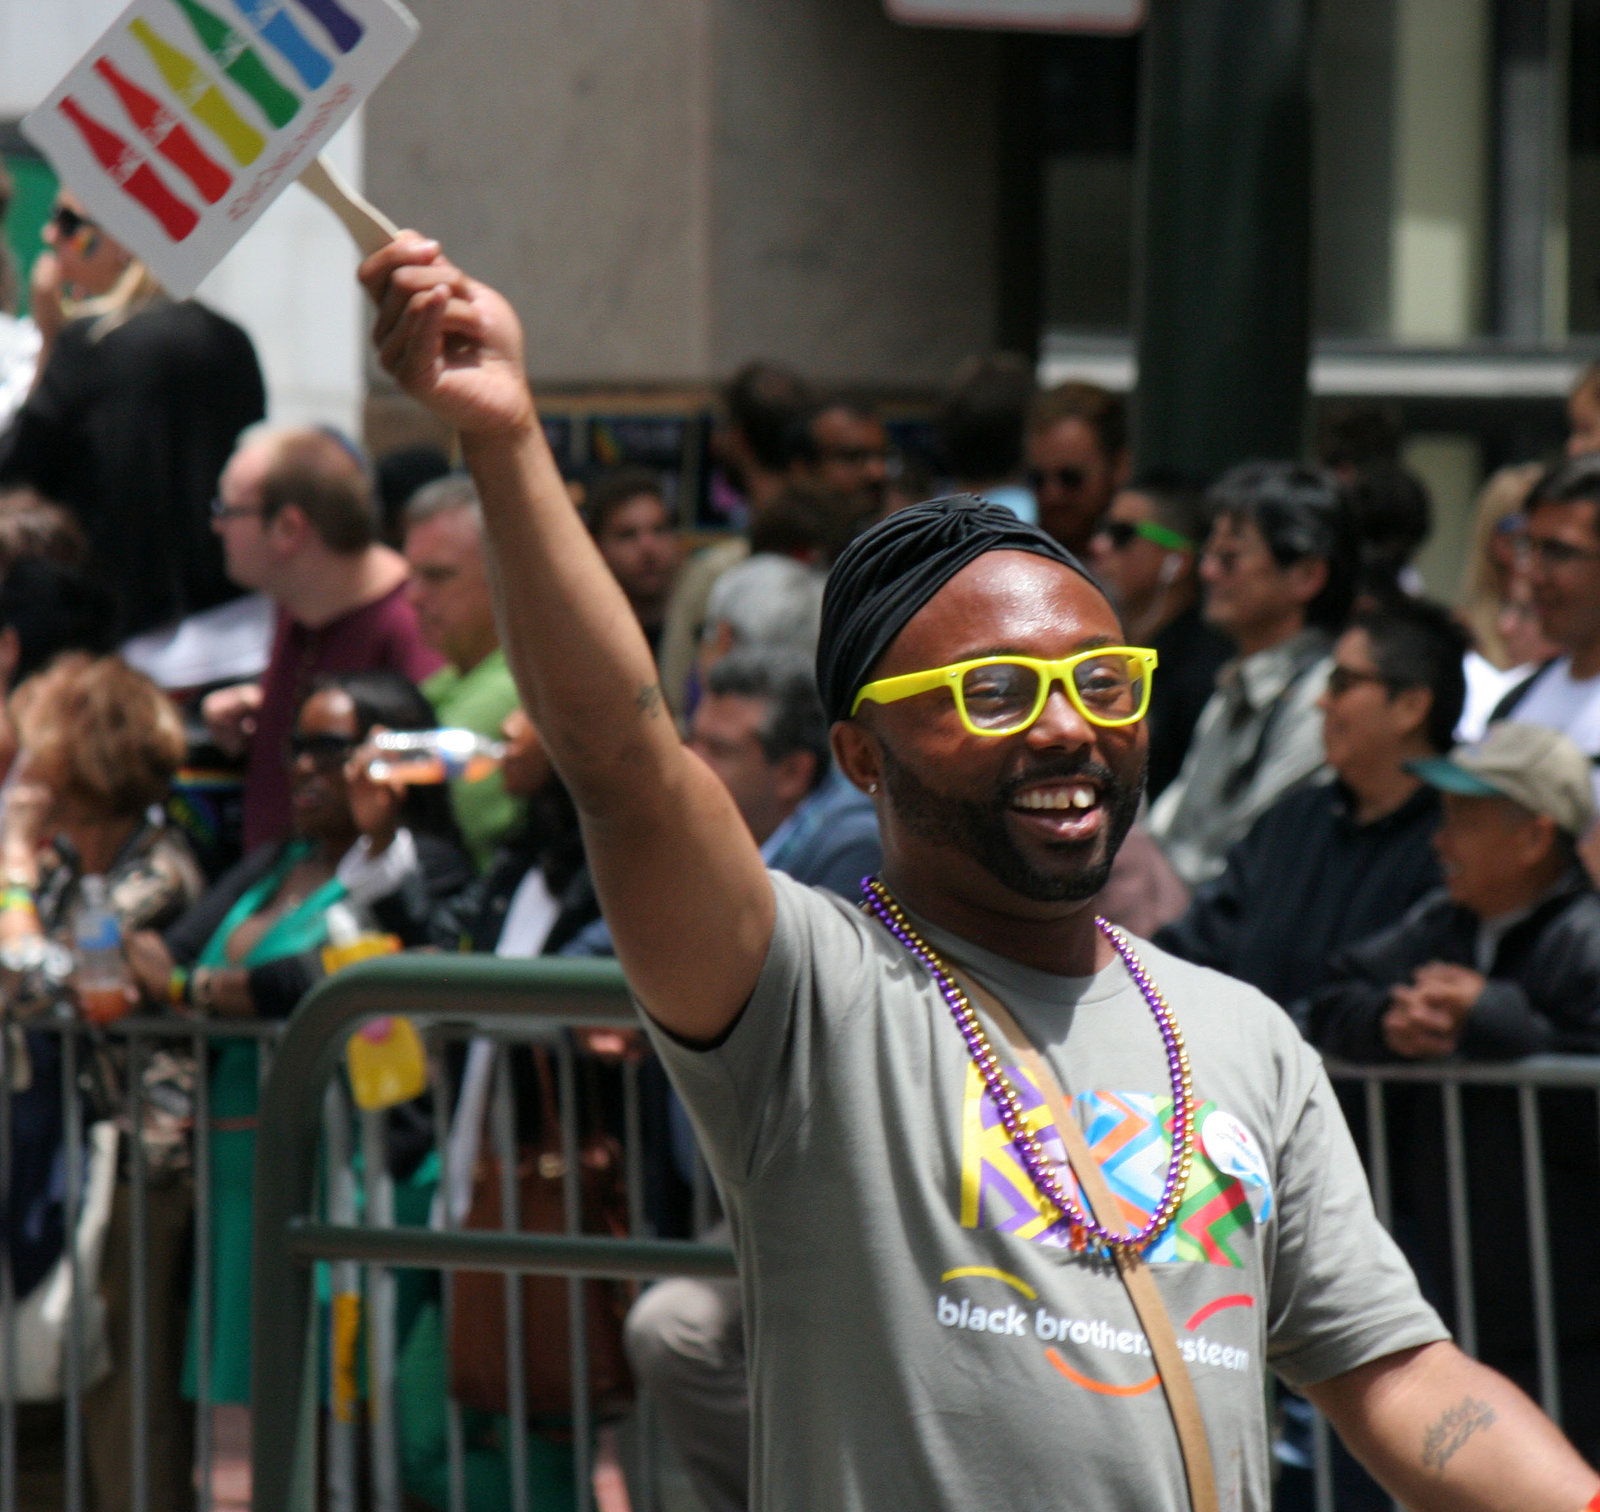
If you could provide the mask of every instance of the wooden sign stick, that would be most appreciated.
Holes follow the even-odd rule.
[[[399,229],[373,205],[351,188],[325,154],[320,154],[300,173],[299,182],[328,207],[341,221],[364,256],[370,256],[395,238]]]

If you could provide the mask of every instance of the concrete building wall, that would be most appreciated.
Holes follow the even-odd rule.
[[[942,381],[962,355],[993,345],[996,310],[997,57],[994,39],[971,32],[912,30],[890,23],[880,0],[717,0],[714,214],[715,356],[723,370],[755,355],[781,355],[811,374],[890,381]]]
[[[993,340],[994,298],[994,47],[982,36],[908,31],[889,24],[878,0],[555,0],[412,0],[423,35],[367,110],[367,187],[373,199],[398,220],[436,233],[470,269],[506,290],[529,327],[529,369],[542,381],[699,381],[718,377],[752,354],[788,360],[819,376],[884,384],[941,379],[960,356]]]
[[[369,105],[368,192],[394,219],[437,235],[461,262],[508,294],[527,325],[530,370],[545,380],[669,378],[697,375],[708,366],[706,166],[708,135],[706,0],[410,0],[423,29],[416,45]]]

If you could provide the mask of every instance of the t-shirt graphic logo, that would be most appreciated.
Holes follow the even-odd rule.
[[[960,1223],[971,1229],[991,1228],[1052,1247],[1069,1247],[1068,1231],[1055,1207],[1039,1194],[1021,1163],[976,1068],[969,1065],[963,1095]],[[1168,1095],[1098,1090],[1078,1094],[1071,1106],[1120,1209],[1116,1219],[1128,1229],[1145,1224],[1158,1203],[1171,1155],[1172,1098]],[[1196,1147],[1184,1196],[1175,1219],[1145,1254],[1149,1262],[1200,1262],[1241,1268],[1245,1262],[1232,1241],[1271,1213],[1271,1192],[1264,1169],[1235,1174],[1222,1170],[1202,1145]],[[1045,1098],[1022,1069],[1007,1066],[1006,1073],[1017,1092],[1027,1120],[1070,1195],[1081,1201]],[[1195,1109],[1198,1128],[1218,1109],[1204,1101]],[[1247,1180],[1254,1191],[1259,1218],[1253,1211]]]

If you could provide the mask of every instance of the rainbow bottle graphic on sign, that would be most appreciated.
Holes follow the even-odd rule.
[[[154,216],[172,240],[181,242],[199,223],[198,214],[169,190],[147,163],[116,133],[86,113],[70,94],[62,97],[58,107],[76,129],[113,182]]]
[[[143,137],[184,174],[208,203],[217,203],[232,185],[232,177],[204,152],[184,125],[155,97],[128,78],[105,56],[94,61],[93,67],[117,95],[130,119]]]
[[[207,126],[223,143],[237,164],[243,167],[253,163],[266,147],[265,138],[239,115],[209,78],[191,58],[157,34],[142,18],[129,22],[129,31],[147,52],[167,83],[188,111]]]
[[[234,0],[235,5],[256,32],[290,63],[306,86],[312,90],[320,88],[332,74],[332,66],[325,56],[313,46],[286,11],[280,0]]]
[[[298,111],[301,100],[273,76],[243,36],[219,16],[194,0],[173,0],[185,15],[200,41],[220,68],[253,99],[274,128],[285,127]]]
[[[340,51],[347,54],[353,50],[365,32],[362,24],[334,0],[299,0],[300,6],[317,20]]]

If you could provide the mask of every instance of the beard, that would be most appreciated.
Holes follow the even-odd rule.
[[[1008,889],[1033,902],[1083,902],[1101,892],[1109,880],[1114,860],[1136,817],[1145,787],[1143,766],[1134,782],[1122,781],[1104,764],[1086,759],[1045,758],[1000,785],[991,800],[976,801],[952,797],[932,789],[897,759],[886,744],[880,744],[885,789],[899,817],[918,838],[962,851]],[[1067,874],[1039,869],[1018,846],[1005,820],[1013,798],[1024,786],[1043,780],[1089,778],[1098,784],[1108,820],[1097,841],[1056,847],[1058,855],[1081,855],[1080,869]]]

